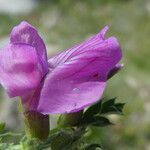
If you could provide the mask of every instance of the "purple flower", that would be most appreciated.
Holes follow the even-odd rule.
[[[37,111],[44,114],[59,113],[67,113],[76,112],[83,109],[88,106],[98,101],[102,95],[105,89],[107,79],[116,73],[122,66],[118,64],[122,57],[121,49],[119,43],[115,37],[110,37],[105,40],[105,34],[108,29],[107,25],[104,29],[103,29],[96,35],[82,43],[71,48],[47,60],[46,48],[44,43],[42,39],[35,28],[29,24],[23,20],[18,26],[14,27],[11,33],[10,38],[10,42],[5,48],[0,51],[0,83],[3,85],[10,97],[18,96],[22,98],[22,102],[28,110]]]

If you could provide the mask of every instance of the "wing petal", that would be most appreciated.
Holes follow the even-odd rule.
[[[2,50],[0,52],[0,82],[4,87],[7,91],[10,97],[20,96],[31,91],[32,90],[36,89],[40,83],[41,80],[43,75],[42,70],[40,67],[40,62],[35,48],[31,46],[24,44],[10,44]]]
[[[41,63],[43,71],[43,76],[48,72],[48,68],[47,57],[46,48],[44,43],[42,39],[35,28],[31,25],[25,21],[22,21],[20,24],[13,28],[12,33],[11,31],[10,39],[11,43],[16,43],[29,44],[31,46],[35,47],[36,50],[40,61],[41,61]]]

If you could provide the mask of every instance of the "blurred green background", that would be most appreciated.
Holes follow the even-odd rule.
[[[98,129],[92,129],[88,136],[87,140],[90,142],[92,141],[102,143],[104,150],[150,150],[150,99],[149,101],[150,93],[150,0],[28,0],[24,1],[16,0],[0,0],[0,49],[9,41],[9,34],[13,26],[19,23],[23,20],[26,20],[38,28],[39,31],[46,43],[49,56],[53,55],[57,52],[66,48],[68,48],[79,42],[81,42],[90,36],[100,31],[105,25],[109,25],[110,29],[107,36],[115,35],[118,38],[122,47],[124,55],[123,62],[125,66],[124,66],[123,70],[109,81],[108,87],[104,95],[108,97],[118,97],[118,101],[125,102],[126,104],[124,111],[125,115],[120,117],[113,115],[110,118],[116,125],[109,127]],[[0,121],[5,121],[8,129],[20,131],[22,127],[19,114],[17,110],[16,101],[10,101],[2,88],[1,87],[0,102]]]

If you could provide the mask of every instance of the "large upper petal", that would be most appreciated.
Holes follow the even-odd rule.
[[[49,60],[49,64],[50,70],[46,77],[40,92],[38,105],[37,106],[37,110],[43,114],[56,113],[66,113],[75,112],[85,108],[85,107],[90,105],[96,102],[101,97],[106,86],[106,82],[108,74],[115,66],[120,60],[122,56],[120,46],[116,38],[115,37],[111,37],[107,39],[104,39],[104,35],[107,29],[108,28],[104,28],[101,32],[89,40],[85,41],[85,42],[70,49],[57,55]],[[35,109],[34,108],[31,104],[31,109]]]
[[[67,61],[71,58],[78,55],[80,53],[85,51],[86,53],[86,51],[96,49],[96,47],[98,47],[100,43],[104,41],[105,39],[105,35],[107,31],[110,28],[107,26],[105,26],[98,34],[87,40],[80,44],[76,45],[73,47],[56,55],[48,60],[49,64],[49,67],[53,69],[54,68],[61,64],[62,64]]]
[[[20,24],[14,27],[11,33],[10,38],[11,43],[19,43],[28,44],[34,47],[35,47],[36,50],[40,61],[42,63],[40,63],[43,70],[43,76],[47,73],[48,69],[47,57],[46,48],[44,43],[42,39],[35,28],[31,25],[25,21],[22,21]]]
[[[10,44],[0,51],[0,82],[4,87],[7,91],[10,97],[25,95],[26,93],[30,92],[38,87],[41,81],[43,74],[42,70],[40,66],[40,61],[35,48],[26,44]]]

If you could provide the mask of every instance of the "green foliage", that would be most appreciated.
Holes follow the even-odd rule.
[[[114,114],[121,115],[123,114],[122,110],[123,112],[124,103],[117,103],[115,102],[116,98],[112,98],[114,99],[104,100],[102,100],[100,101],[94,105],[88,108],[83,115],[82,121],[79,123],[82,125],[90,125],[102,127],[110,125],[114,124],[112,123],[111,123],[107,117],[104,117],[109,114]]]
[[[102,149],[101,145],[96,143],[94,143],[88,144],[84,139],[85,134],[86,134],[89,127],[92,126],[101,127],[105,127],[109,125],[112,125],[111,121],[109,120],[107,116],[110,114],[122,115],[124,113],[122,113],[124,105],[124,103],[117,103],[115,98],[107,100],[102,100],[90,107],[84,112],[80,121],[76,126],[73,125],[72,127],[68,128],[62,128],[55,130],[52,135],[55,136],[52,140],[51,138],[51,146],[52,150],[83,150],[96,150],[97,148]]]
[[[22,150],[21,147],[21,145],[15,145],[11,143],[11,144],[4,143],[0,143],[0,150]]]
[[[5,123],[0,123],[0,133],[4,131],[5,127]]]
[[[109,125],[113,125],[112,124],[109,120],[109,119],[106,118],[101,116],[96,116],[92,117],[90,121],[88,119],[88,123],[87,121],[88,125],[91,125],[99,127],[104,127]]]
[[[65,130],[60,130],[57,134],[57,135],[53,140],[51,144],[51,146],[52,150],[65,150],[69,149],[67,150],[71,149],[69,150],[77,149],[78,146],[79,148],[80,141],[82,136],[84,132],[84,128],[82,131],[82,129],[78,130],[77,128],[77,130],[69,129],[63,129]]]
[[[49,137],[46,141],[42,141],[38,139],[32,138],[28,138],[25,136],[20,140],[19,144],[7,143],[0,142],[0,150],[4,150],[2,149],[9,150],[47,150],[45,149],[57,150],[102,150],[102,146],[100,144],[96,143],[88,143],[85,139],[86,134],[88,131],[89,127],[93,126],[100,127],[104,127],[112,124],[109,119],[104,115],[108,114],[115,114],[114,113],[118,115],[122,114],[122,112],[124,104],[115,102],[117,98],[112,98],[114,99],[105,100],[101,100],[97,103],[90,107],[83,113],[77,112],[78,115],[80,115],[79,123],[77,125],[73,125],[69,127],[64,127],[64,126],[56,128],[50,131]],[[4,133],[1,133],[0,136],[2,140],[4,137],[11,136],[15,137],[19,135],[20,137],[20,134],[19,134],[8,132]],[[5,125],[5,123],[1,123],[0,126],[0,131],[4,131]],[[76,119],[77,117],[73,118]]]
[[[83,119],[84,118],[85,119],[97,114],[100,113],[102,105],[102,100],[100,101],[87,109],[84,113]]]
[[[122,113],[123,115],[122,110],[124,106],[124,103],[115,103],[116,98],[112,98],[114,99],[111,99],[107,101],[102,104],[101,113],[102,114],[117,114],[122,115]]]
[[[4,138],[21,136],[22,135],[17,133],[7,132],[5,130],[6,124],[4,123],[0,123],[0,150],[21,150],[21,145],[19,144],[20,145],[16,145],[12,143],[6,143],[2,142]]]

